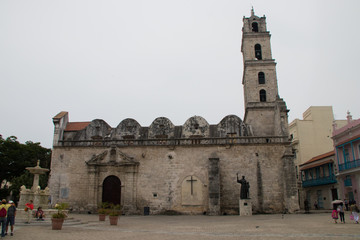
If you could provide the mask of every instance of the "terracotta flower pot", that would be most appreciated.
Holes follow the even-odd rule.
[[[109,216],[110,224],[111,225],[117,225],[119,217],[120,216]]]
[[[105,221],[106,217],[106,214],[99,214],[99,221]]]
[[[63,221],[64,223],[64,218],[52,218],[52,230],[60,230],[62,229]]]

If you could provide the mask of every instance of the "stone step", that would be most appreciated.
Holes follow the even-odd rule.
[[[16,218],[15,223],[18,226],[24,226],[31,225],[40,226],[44,226],[51,225],[51,218],[46,218],[42,221],[37,221],[39,220],[33,219],[31,221],[29,225],[24,218]],[[88,222],[85,222],[78,219],[70,218],[66,218],[63,224],[66,225],[79,225],[88,224]]]

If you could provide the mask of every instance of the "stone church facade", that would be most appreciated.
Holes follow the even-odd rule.
[[[288,135],[287,104],[278,96],[275,62],[271,55],[270,34],[267,30],[265,17],[257,17],[252,10],[251,16],[243,19],[243,34],[241,50],[243,54],[244,66],[243,83],[244,87],[245,107],[244,122],[236,115],[225,116],[219,124],[209,124],[204,118],[197,116],[191,117],[182,126],[176,126],[168,119],[164,117],[156,118],[149,127],[142,126],[134,119],[124,119],[115,127],[109,126],[104,120],[98,119],[87,122],[70,122],[68,112],[61,112],[53,118],[55,128],[49,186],[53,202],[68,202],[74,210],[87,211],[94,211],[100,202],[110,202],[122,205],[124,214],[142,214],[145,208],[150,210],[150,214],[183,213],[188,214],[205,214],[214,215],[239,213],[239,185],[236,180],[236,175],[245,176],[250,185],[250,197],[254,213],[272,213],[293,212],[298,209],[298,205],[294,163]]]

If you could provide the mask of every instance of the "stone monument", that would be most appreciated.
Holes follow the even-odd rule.
[[[40,165],[40,160],[38,160],[37,165],[38,166],[25,168],[31,173],[34,174],[33,185],[31,189],[27,189],[25,185],[21,186],[20,195],[20,199],[18,205],[19,208],[23,208],[28,201],[33,200],[34,204],[34,207],[38,207],[40,206],[44,209],[48,209],[49,207],[49,200],[50,192],[48,187],[47,187],[43,190],[42,191],[39,185],[39,179],[40,175],[44,174],[49,171],[49,169],[41,168]]]
[[[249,190],[250,186],[249,182],[245,179],[245,176],[242,176],[242,179],[239,180],[239,177],[237,172],[237,183],[240,183],[241,185],[240,191],[239,206],[239,215],[242,216],[251,216],[252,214],[252,207],[251,200],[249,197]]]

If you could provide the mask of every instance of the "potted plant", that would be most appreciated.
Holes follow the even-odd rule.
[[[110,223],[110,225],[117,225],[119,217],[119,216],[121,213],[121,205],[117,204],[118,205],[112,204],[110,204],[110,207],[108,211]]]
[[[52,215],[52,230],[61,230],[64,220],[67,216],[66,209],[68,208],[68,204],[66,203],[59,203],[55,205],[55,207],[57,210],[57,212],[53,214]]]
[[[99,221],[105,221],[106,215],[107,215],[109,206],[110,206],[109,203],[105,202],[101,202],[99,205],[98,210],[99,217]]]

